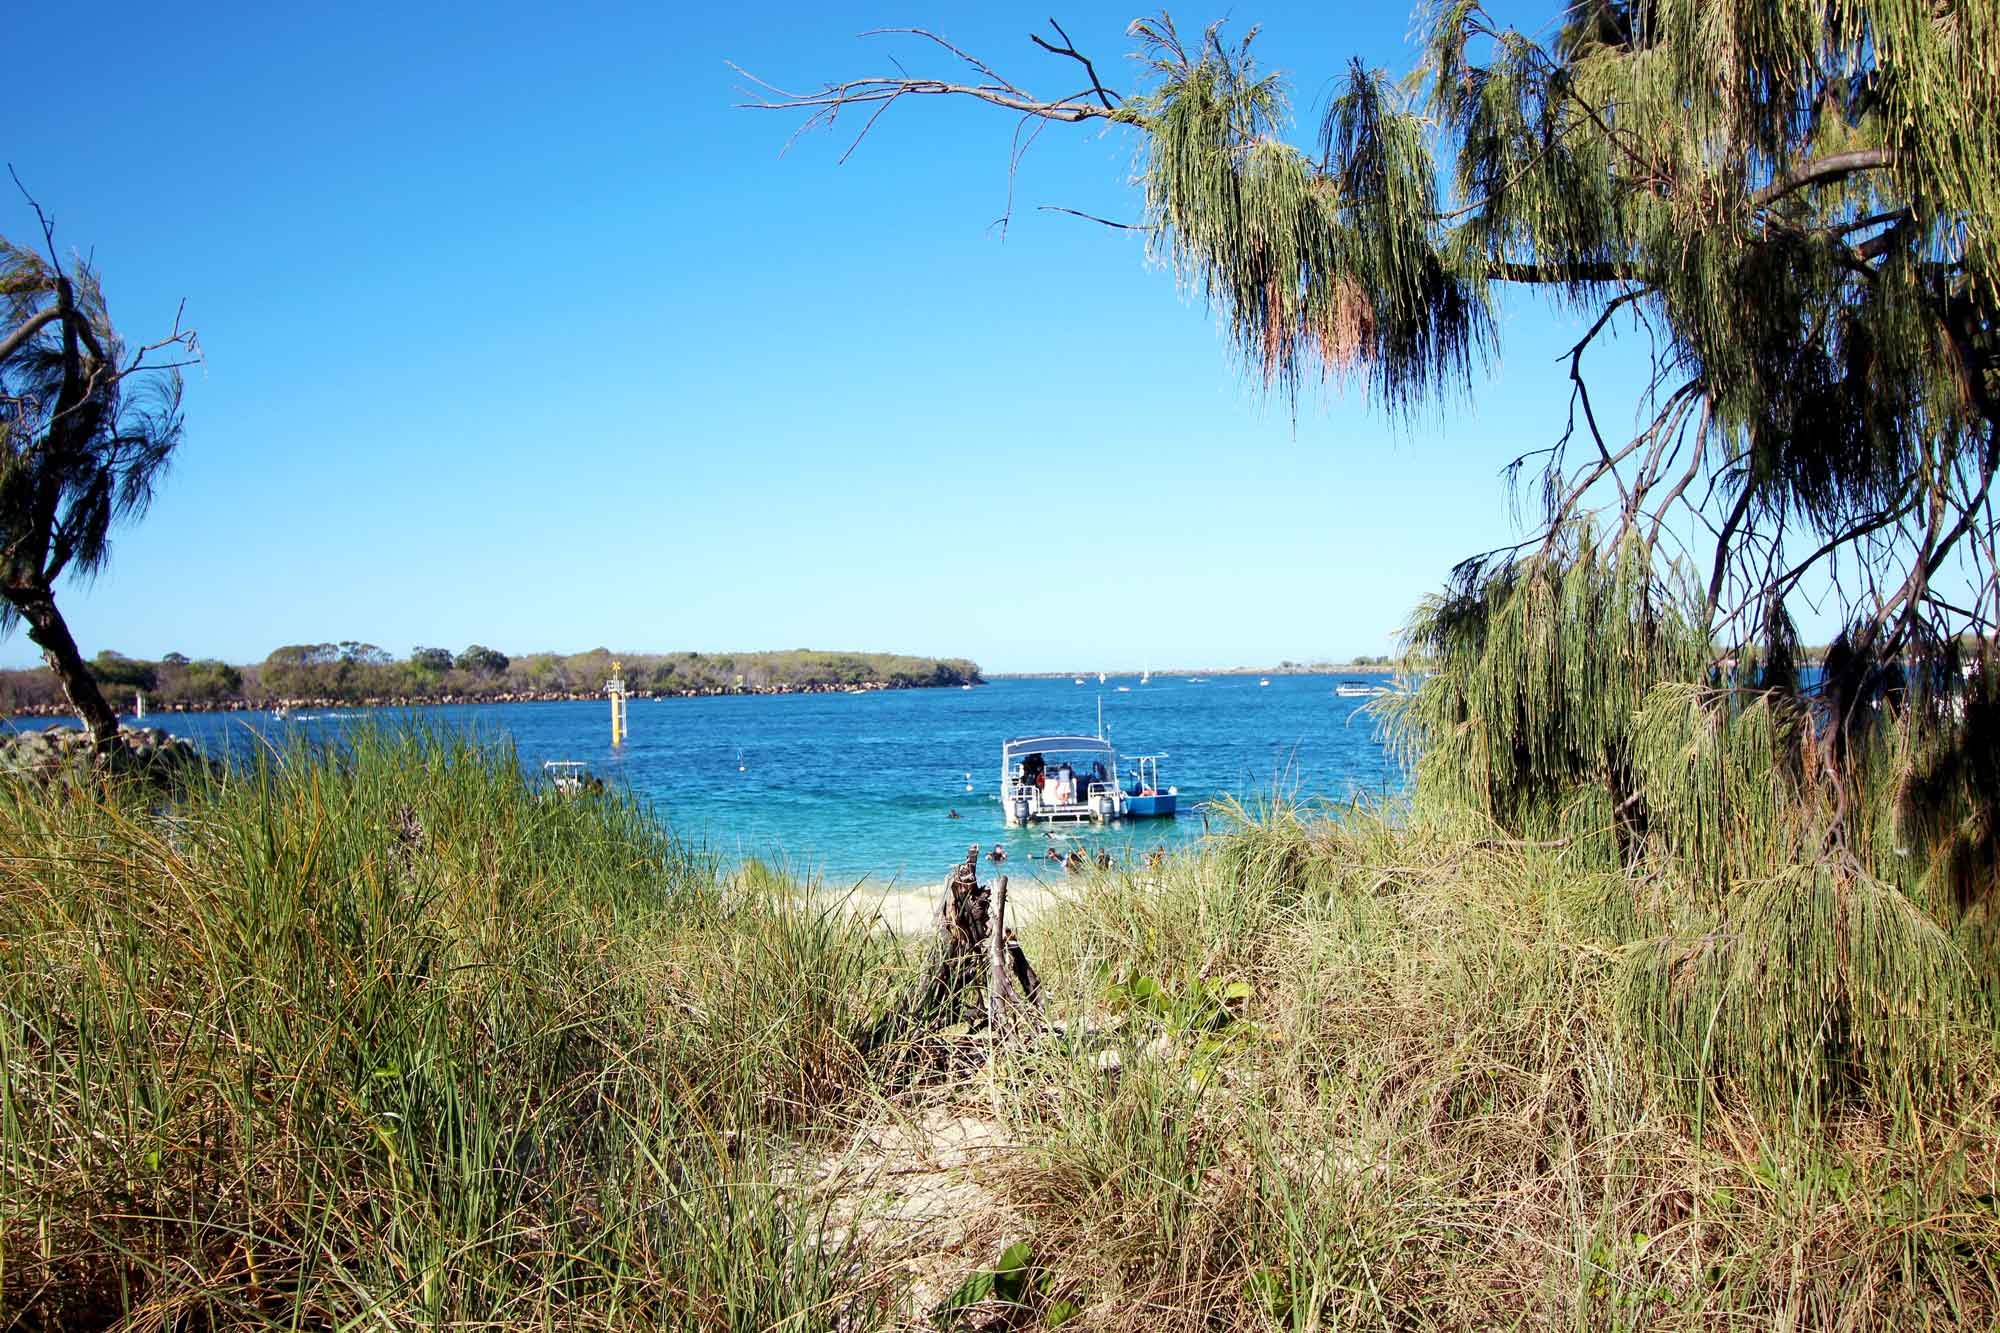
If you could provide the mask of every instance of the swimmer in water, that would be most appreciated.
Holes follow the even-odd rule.
[[[954,809],[949,809],[946,818],[952,820],[957,820],[963,817]]]
[[[987,859],[992,862],[997,863],[1004,862],[1007,858],[1007,854],[1004,849],[996,844],[987,855]]]

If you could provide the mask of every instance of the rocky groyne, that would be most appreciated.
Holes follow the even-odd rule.
[[[220,765],[203,755],[193,743],[156,728],[124,728],[119,732],[115,746],[101,753],[95,750],[90,733],[75,727],[50,727],[0,734],[0,771],[17,774],[45,783],[61,778],[97,774],[138,776],[168,784],[193,776],[220,773]]]
[[[404,708],[480,704],[567,702],[601,702],[605,697],[602,691],[509,690],[489,692],[451,692],[438,694],[349,697],[313,696],[252,700],[237,698],[208,701],[149,702],[150,714],[284,710],[297,711],[360,707],[375,708]],[[879,681],[848,683],[818,683],[690,688],[683,690],[637,690],[630,695],[636,699],[698,698],[719,696],[811,694],[856,694],[891,690],[949,688],[953,686],[915,685]],[[6,717],[74,717],[72,710],[61,704],[23,704],[1,710]]]

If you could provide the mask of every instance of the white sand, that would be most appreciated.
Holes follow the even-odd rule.
[[[880,927],[906,937],[934,934],[945,882],[927,885],[910,887],[865,882],[838,895],[850,911],[873,918]],[[1012,928],[1025,927],[1058,900],[1058,889],[1032,879],[1010,876],[1007,901],[1007,924]],[[1001,873],[997,868],[991,875],[982,872],[982,882],[990,882]]]

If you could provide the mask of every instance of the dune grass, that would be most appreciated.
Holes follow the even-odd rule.
[[[1974,992],[1927,1012],[1932,993],[1870,996],[1879,1016],[1904,1015],[1913,1039],[1857,1057],[1925,1072],[1847,1080],[1840,1096],[1777,1097],[1785,1053],[1720,1038],[1688,1051],[1647,985],[1667,952],[1695,950],[1715,923],[1578,850],[1488,842],[1406,811],[1313,812],[1275,800],[1203,847],[1154,868],[1080,875],[1026,934],[1060,1030],[975,1072],[914,1085],[862,1062],[849,1040],[906,980],[913,958],[836,902],[762,865],[726,870],[619,798],[542,801],[508,754],[437,734],[362,732],[341,752],[288,749],[161,812],[136,790],[0,791],[0,1328],[1097,1329],[1991,1327],[2000,1313],[2000,1076],[1993,1013]],[[895,1254],[814,1164],[852,1151],[866,1125],[894,1122],[906,1147],[933,1105],[987,1125],[995,1146],[963,1171],[978,1201],[949,1239],[905,1234]],[[912,1243],[953,1280],[919,1284]]]
[[[135,793],[76,792],[54,803],[13,787],[0,796],[0,1277],[1,1324],[34,1327],[827,1327],[866,1304],[853,1257],[820,1246],[814,1215],[773,1187],[775,1157],[852,1082],[852,1054],[840,1034],[859,1019],[887,952],[879,939],[789,893],[725,893],[713,862],[664,835],[629,802],[539,800],[510,756],[439,736],[364,734],[343,754],[290,749],[158,816]]]

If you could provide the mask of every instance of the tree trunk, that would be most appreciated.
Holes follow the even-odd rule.
[[[9,587],[3,593],[28,624],[28,637],[42,649],[44,659],[57,678],[70,705],[91,734],[97,751],[105,752],[115,744],[120,725],[116,715],[105,701],[48,589]]]

